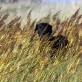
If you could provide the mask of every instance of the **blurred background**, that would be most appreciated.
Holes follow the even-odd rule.
[[[22,16],[23,20],[22,19],[23,23],[25,23],[26,17],[29,11],[32,9],[32,20],[37,19],[37,20],[43,17],[44,17],[49,13],[51,13],[51,15],[54,15],[56,12],[61,11],[59,17],[60,15],[61,20],[67,19],[65,18],[72,16],[70,15],[74,14],[75,11],[79,8],[80,8],[80,13],[82,13],[82,3],[81,5],[82,1],[80,0],[0,0],[0,5],[2,13],[3,14],[7,12],[10,13],[10,19],[9,17],[10,20],[15,17],[12,16]]]

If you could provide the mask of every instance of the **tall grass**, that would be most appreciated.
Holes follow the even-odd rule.
[[[30,22],[31,20],[31,14],[32,10],[28,13],[27,20],[27,24],[22,27],[21,26],[21,17],[17,17],[12,20],[7,24],[6,23],[7,17],[8,19],[9,14],[1,15],[0,24],[0,82],[81,82],[82,80],[82,40],[82,18],[82,14],[79,14],[79,8],[71,17],[66,19],[67,20],[61,21],[61,20],[58,15],[59,15],[59,12],[55,13],[52,17],[50,13],[46,16],[47,17],[41,18],[38,22],[36,19],[32,22]],[[53,31],[52,35],[56,35],[60,34],[64,35],[68,38],[69,44],[64,48],[60,50],[51,49],[50,45],[48,45],[48,42],[44,40],[43,43],[38,37],[36,32],[36,34],[32,33],[34,32],[34,29],[37,23],[39,23],[40,22],[47,22],[52,24],[53,26]],[[53,57],[50,56],[54,55],[53,56]],[[56,53],[53,53],[54,52]]]
[[[69,2],[61,2],[61,0],[59,0],[56,2],[47,2],[47,0],[43,0],[43,2],[41,3],[32,3],[31,0],[21,0],[17,3],[13,3],[15,4],[9,3],[2,3],[4,4],[0,3],[0,7],[2,7],[2,9],[3,13],[7,11],[13,14],[13,13],[18,16],[22,16],[24,20],[25,18],[26,20],[25,16],[26,17],[29,10],[33,9],[32,14],[32,19],[33,21],[36,17],[38,20],[41,19],[43,16],[44,18],[47,14],[47,13],[51,12],[51,15],[55,15],[53,14],[55,13],[59,10],[61,10],[59,17],[62,19],[60,20],[63,20],[67,18],[67,17],[71,17],[72,14],[79,8],[81,8],[80,11],[80,13],[82,13],[81,9],[82,10],[82,4],[81,6],[82,1],[80,0],[73,0]],[[10,15],[8,19],[8,21],[14,16],[12,15]],[[25,20],[24,22],[26,23]]]

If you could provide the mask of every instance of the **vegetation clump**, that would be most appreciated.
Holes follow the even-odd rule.
[[[80,16],[79,13],[79,8],[71,17],[63,21],[61,21],[58,17],[57,12],[55,15],[51,16],[49,15],[42,19],[38,21],[35,19],[32,23],[31,20],[31,13],[32,11],[29,12],[27,18],[27,24],[22,27],[21,26],[21,17],[16,17],[7,24],[6,23],[6,19],[8,18],[9,14],[1,15],[0,20],[0,82],[7,82],[5,81],[12,82],[81,82],[82,80],[82,42],[82,32],[82,13]],[[43,41],[38,38],[37,34],[33,33],[36,25],[37,24],[41,22],[46,22],[51,24],[53,28],[53,33],[51,34],[55,36],[58,35],[62,35],[67,37],[69,42],[69,43],[65,48],[57,50],[56,49],[52,49],[48,43],[48,42]],[[44,39],[46,39],[46,36],[44,36]],[[53,56],[53,57],[50,56],[54,55]],[[53,53],[54,52],[56,53]]]

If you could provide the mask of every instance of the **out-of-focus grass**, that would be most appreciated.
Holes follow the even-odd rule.
[[[79,15],[78,12],[80,10],[77,10],[71,17],[67,19],[62,22],[61,21],[58,16],[59,13],[57,13],[52,16],[49,14],[44,18],[43,18],[40,20],[39,21],[35,20],[33,22],[29,22],[31,21],[31,10],[28,14],[27,19],[27,24],[22,27],[21,26],[21,18],[19,17],[17,17],[12,20],[7,24],[5,23],[7,18],[8,18],[8,14],[2,15],[0,21],[0,82],[81,82],[82,80],[82,42],[82,34],[81,36],[82,28],[82,24],[81,19],[82,21],[82,15]],[[38,36],[33,33],[34,31],[34,29],[37,23],[39,23],[40,22],[47,22],[52,24],[53,28],[53,35],[61,34],[66,36],[68,39],[69,43],[66,47],[61,50],[57,50],[57,51],[51,49],[49,45],[48,46],[46,41],[44,41],[44,43],[39,40]],[[53,55],[52,59],[50,56],[53,54]],[[55,53],[50,53],[54,51],[55,51]]]
[[[82,10],[82,4],[81,6],[82,1],[80,0],[76,1],[78,0],[73,0],[70,2],[65,2],[67,3],[63,2],[58,2],[60,1],[56,2],[47,2],[47,1],[40,3],[38,3],[34,2],[36,3],[30,2],[30,0],[22,0],[17,3],[12,3],[14,4],[10,3],[5,3],[1,4],[0,2],[0,4],[2,8],[3,13],[8,10],[11,14],[16,13],[17,11],[17,15],[20,16],[20,15],[24,17],[23,18],[27,16],[28,11],[31,9],[33,9],[32,16],[33,21],[36,17],[39,21],[39,19],[46,16],[47,14],[47,13],[51,12],[51,15],[55,14],[58,10],[61,10],[59,17],[61,18],[61,20],[67,19],[66,18],[71,16],[78,8],[81,8]],[[12,15],[10,18],[11,18],[14,16]],[[82,14],[82,11],[80,11],[81,12]]]

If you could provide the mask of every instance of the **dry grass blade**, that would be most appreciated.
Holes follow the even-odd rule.
[[[51,14],[50,12],[47,16],[42,19],[42,22],[50,23],[50,18]]]
[[[4,33],[4,27],[0,27],[0,31],[1,33],[0,34],[2,34],[3,31]],[[4,25],[4,23],[1,24],[0,22],[0,26]]]
[[[9,17],[9,14],[5,14],[1,19],[0,22],[0,26],[4,25],[5,24],[4,20],[7,19],[8,15]]]
[[[31,9],[28,14],[27,17],[27,19],[29,19],[31,15],[33,9]]]
[[[19,21],[21,17],[17,17],[13,19],[10,23],[15,23]]]
[[[76,18],[79,12],[80,8],[70,17],[72,18]]]
[[[69,20],[68,25],[68,26],[72,26],[75,21],[76,20],[79,13],[80,7],[71,17]]]
[[[48,25],[47,25],[42,32],[42,36],[44,34],[47,29]]]
[[[56,23],[56,31],[57,31],[59,26],[61,22],[60,18],[57,18]]]
[[[82,18],[82,14],[78,16],[77,19],[80,20]]]
[[[68,22],[69,18],[65,19],[62,23],[61,21],[61,24],[63,27],[65,26],[68,26]]]
[[[27,17],[27,25],[30,25],[31,19],[31,17],[32,9],[31,9],[28,14]]]
[[[21,22],[17,22],[16,25],[16,31],[17,31],[21,30],[20,25],[21,27]]]
[[[17,22],[16,25],[18,27],[20,27],[21,23],[22,22]]]
[[[76,23],[80,23],[79,22],[82,17],[82,15],[79,15],[77,18]]]
[[[82,28],[82,21],[78,26]]]
[[[33,28],[36,22],[36,18],[32,23],[30,27],[31,28],[32,26]]]
[[[56,19],[55,28],[54,27],[53,31],[51,35],[52,37],[54,34],[58,35],[56,34],[60,28],[61,22],[60,18],[58,18]]]
[[[57,18],[56,25],[58,26],[59,25],[61,20],[59,19],[61,18]]]
[[[6,19],[8,19],[6,18],[10,15],[9,14],[5,14],[0,21],[2,21]]]
[[[56,20],[57,16],[59,15],[61,10],[59,11],[53,15],[52,19],[55,20]]]
[[[4,21],[0,21],[0,27],[6,23]]]
[[[19,17],[14,18],[12,21],[10,21],[8,25],[7,25],[9,29],[13,24],[14,24],[20,20],[21,16]]]
[[[41,35],[40,38],[42,42],[44,42],[47,41],[49,37],[49,33],[47,33],[45,34],[46,31],[48,26],[48,25],[44,28],[44,30],[43,30]],[[45,35],[44,34],[45,34]],[[44,36],[43,35],[44,35]]]
[[[35,33],[31,34],[30,42],[31,41],[33,41],[33,39],[37,33],[36,31]]]
[[[64,29],[62,28],[61,28],[57,35],[61,35]]]

